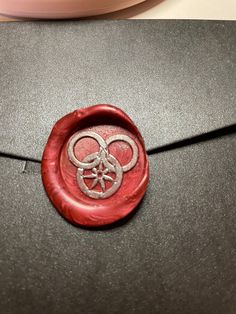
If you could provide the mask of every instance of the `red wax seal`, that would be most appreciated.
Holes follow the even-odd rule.
[[[119,109],[110,105],[96,105],[91,107],[77,110],[60,119],[53,128],[45,148],[42,161],[42,178],[45,189],[51,201],[61,214],[72,223],[88,226],[99,226],[112,223],[128,215],[138,204],[144,195],[147,187],[149,176],[149,167],[143,139],[138,129],[127,115]]]

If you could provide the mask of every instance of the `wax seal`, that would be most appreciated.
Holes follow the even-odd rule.
[[[87,226],[100,226],[112,223],[124,217],[134,210],[145,194],[149,177],[149,167],[143,139],[139,131],[130,118],[120,109],[110,105],[97,105],[79,109],[61,118],[54,126],[45,147],[42,160],[42,177],[44,186],[48,196],[61,215],[72,223]]]

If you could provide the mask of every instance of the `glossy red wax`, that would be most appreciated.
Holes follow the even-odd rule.
[[[100,226],[112,223],[126,216],[138,205],[145,193],[149,178],[149,167],[143,139],[139,131],[130,118],[120,109],[110,105],[97,105],[86,108],[77,110],[60,119],[54,126],[50,135],[43,154],[42,165],[42,177],[44,186],[49,198],[57,209],[66,219],[75,224],[87,226]],[[81,189],[78,183],[77,176],[78,169],[71,161],[68,154],[68,149],[69,143],[75,134],[81,134],[81,132],[90,132],[98,134],[106,143],[113,135],[121,136],[128,136],[135,144],[138,150],[138,156],[137,161],[134,167],[128,171],[123,173],[121,184],[118,190],[112,195],[106,198],[100,199],[94,199],[84,193]],[[122,141],[115,141],[108,146],[109,154],[115,157],[121,167],[129,163],[132,158],[133,152],[130,145]],[[79,140],[74,146],[74,155],[79,161],[83,161],[88,156],[99,151],[99,144],[93,139],[88,136]],[[102,188],[98,183],[93,189],[91,179],[83,179],[87,188],[98,192],[102,192]],[[108,189],[112,187],[112,183],[107,180],[105,188]],[[84,175],[90,175],[92,170],[84,170]],[[114,174],[108,174],[114,179]]]

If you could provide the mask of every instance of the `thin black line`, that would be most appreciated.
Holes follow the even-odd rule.
[[[147,150],[147,154],[150,155],[169,151],[187,146],[193,145],[199,143],[208,141],[228,135],[235,134],[236,132],[236,124],[235,124],[225,127],[221,128],[199,135],[195,136],[182,140],[178,141],[165,145]]]
[[[8,158],[10,159],[14,159],[22,161],[28,161],[36,163],[41,163],[41,160],[37,159],[31,158],[26,157],[14,154],[12,154],[0,152],[0,157]]]
[[[147,150],[147,155],[151,155],[168,151],[176,149],[187,146],[193,145],[199,143],[208,141],[228,135],[235,134],[236,132],[236,124],[234,124],[229,126],[217,129],[203,134],[195,136],[182,140],[178,141],[165,145]],[[22,156],[14,154],[4,153],[0,152],[0,157],[8,158],[13,159],[24,161],[28,161],[37,163],[41,163],[41,160]]]

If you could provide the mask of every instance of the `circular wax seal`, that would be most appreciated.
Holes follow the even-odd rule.
[[[132,121],[122,110],[110,105],[97,105],[79,109],[61,118],[54,126],[50,135],[43,154],[42,163],[42,177],[44,186],[49,198],[60,213],[70,222],[86,226],[99,226],[112,223],[128,215],[138,204],[144,195],[147,187],[149,176],[149,167],[143,139],[139,131]]]

